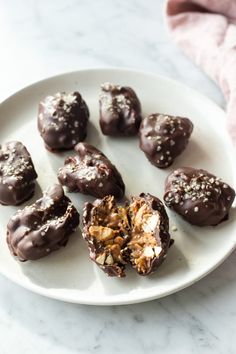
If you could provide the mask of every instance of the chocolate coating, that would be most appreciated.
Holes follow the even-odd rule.
[[[148,275],[155,271],[165,258],[170,244],[169,226],[168,217],[161,201],[157,198],[149,194],[142,193],[139,197],[133,197],[130,203],[125,206],[117,206],[113,196],[107,196],[101,200],[97,199],[92,203],[86,203],[84,207],[83,220],[83,236],[88,245],[90,258],[109,276],[125,277],[125,264],[130,264],[136,270],[139,275]]]
[[[109,83],[105,83],[101,85],[102,91],[100,95],[99,103],[100,109],[100,126],[103,134],[111,136],[129,136],[137,134],[142,119],[141,114],[141,105],[139,100],[136,94],[133,89],[129,87],[116,85]]]
[[[69,199],[64,194],[62,187],[59,185],[54,185],[45,192],[42,197],[33,204],[22,209],[12,216],[7,225],[7,242],[11,253],[21,261],[31,260],[35,260],[46,256],[52,252],[57,250],[66,245],[70,235],[79,226],[79,214]]]
[[[98,198],[102,198],[107,195],[112,195],[119,199],[123,197],[125,189],[124,183],[120,174],[116,168],[106,156],[98,149],[86,143],[80,143],[75,146],[75,149],[77,155],[66,158],[64,167],[60,168],[58,174],[58,179],[62,185],[66,185],[70,192],[78,192],[86,194],[89,194]]]
[[[35,182],[37,175],[30,155],[28,151],[24,145],[20,142],[16,141],[12,141],[2,145],[0,145],[0,203],[6,205],[18,205],[29,199],[34,193],[35,187]]]
[[[38,129],[42,138],[43,138],[45,145],[49,150],[64,150],[73,148],[77,143],[84,140],[87,134],[87,125],[89,117],[89,111],[85,102],[79,92],[68,93],[60,92],[52,96],[48,96],[39,104],[38,123]]]
[[[193,124],[188,118],[176,117],[168,115],[158,114],[153,114],[143,119],[141,124],[139,136],[140,138],[140,147],[152,164],[160,168],[166,168],[171,165],[176,157],[181,154],[187,145],[193,129]]]
[[[228,214],[235,197],[235,192],[228,184],[224,183],[221,179],[206,171],[201,169],[196,169],[189,167],[184,167],[176,170],[167,177],[165,184],[165,191],[164,198],[165,204],[179,214],[187,221],[192,224],[200,226],[215,226],[228,218]]]

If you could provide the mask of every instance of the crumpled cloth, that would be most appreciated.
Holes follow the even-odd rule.
[[[214,80],[218,83],[223,92],[227,102],[227,127],[234,144],[236,147],[236,0],[167,0],[165,13],[167,24],[173,39],[194,62],[198,65]]]

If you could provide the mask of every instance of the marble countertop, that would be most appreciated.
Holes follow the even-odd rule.
[[[216,270],[205,278],[189,288],[168,297],[147,303],[126,306],[108,307],[81,306],[54,301],[34,294],[16,285],[0,275],[0,354],[49,353],[53,354],[96,353],[175,353],[188,354],[193,353],[226,354],[235,353],[236,341],[235,335],[236,323],[235,295],[236,291],[236,254],[234,253]],[[143,0],[60,0],[54,1],[42,0],[8,1],[0,0],[0,21],[1,25],[0,38],[1,47],[0,64],[0,96],[1,100],[22,87],[40,79],[62,72],[91,67],[123,66],[146,70],[165,75],[177,79],[202,92],[222,106],[224,101],[217,87],[177,49],[167,36],[162,20],[163,0]]]

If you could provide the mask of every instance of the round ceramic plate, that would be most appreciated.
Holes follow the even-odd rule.
[[[217,105],[193,90],[170,79],[150,74],[120,69],[93,69],[64,74],[41,81],[24,89],[10,97],[0,105],[0,142],[18,140],[24,143],[30,152],[39,176],[35,195],[28,203],[32,203],[41,196],[43,190],[57,181],[57,170],[64,163],[64,158],[73,152],[53,154],[46,150],[37,129],[37,114],[38,102],[47,95],[62,91],[68,92],[77,90],[81,92],[90,109],[90,120],[87,141],[102,150],[118,168],[122,175],[126,185],[126,195],[137,195],[143,192],[148,192],[162,199],[165,177],[174,169],[181,166],[189,166],[205,169],[221,177],[234,187],[236,172],[233,150],[225,128],[225,114]],[[236,243],[236,224],[234,208],[231,211],[229,220],[216,227],[208,227],[202,228],[191,226],[174,213],[168,210],[171,226],[176,225],[177,231],[170,233],[175,242],[171,248],[165,261],[153,275],[146,277],[139,276],[132,270],[128,270],[126,278],[109,278],[89,259],[87,247],[79,231],[72,235],[66,247],[38,261],[19,262],[11,256],[5,240],[6,226],[8,219],[19,207],[0,206],[0,272],[10,279],[26,288],[43,295],[68,302],[99,305],[122,304],[140,302],[168,295],[192,284],[214,269],[231,253]],[[151,165],[139,147],[138,138],[110,138],[102,135],[98,123],[98,99],[100,84],[106,81],[132,86],[141,100],[144,116],[156,112],[190,117],[194,124],[194,131],[188,147],[169,169],[161,170]],[[79,194],[68,194],[81,214],[84,202],[93,200],[93,198]]]

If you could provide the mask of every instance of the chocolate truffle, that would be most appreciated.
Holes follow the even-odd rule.
[[[203,226],[217,225],[228,218],[228,214],[235,197],[235,191],[230,186],[214,175],[202,169],[196,169],[189,167],[184,167],[176,170],[167,177],[165,184],[165,189],[164,200],[166,205],[182,216],[185,220],[194,225]]]
[[[141,124],[139,136],[140,138],[140,147],[152,164],[160,168],[166,168],[171,165],[176,157],[181,154],[186,147],[193,129],[193,124],[188,118],[176,117],[168,115],[158,114],[153,114],[143,119]]]
[[[103,134],[111,136],[129,136],[137,134],[141,121],[141,105],[139,100],[136,94],[133,89],[129,87],[116,85],[109,83],[105,83],[101,85],[102,91],[100,95],[99,103],[100,107],[100,126]]]
[[[50,150],[64,150],[73,148],[77,143],[84,140],[87,134],[87,125],[89,117],[89,111],[85,102],[79,92],[75,92],[67,94],[63,92],[59,92],[52,96],[48,96],[39,104],[38,123],[38,127],[40,134],[44,141],[46,147]]]
[[[165,258],[170,244],[170,236],[168,231],[169,227],[168,218],[163,205],[159,199],[149,194],[142,193],[139,197],[133,197],[130,203],[125,206],[117,206],[113,196],[107,196],[101,200],[97,200],[93,203],[86,203],[84,208],[83,221],[84,226],[83,233],[83,237],[87,242],[91,259],[109,276],[114,276],[121,277],[125,276],[125,268],[126,264],[130,264],[136,270],[139,275],[148,275],[155,271]]]
[[[30,155],[28,151],[24,145],[20,142],[16,141],[13,141],[0,145],[0,203],[6,205],[17,205],[22,203],[30,198],[34,194],[35,186],[35,182],[37,175]]]
[[[21,261],[31,260],[35,260],[46,256],[52,252],[57,250],[66,245],[71,234],[79,226],[79,214],[69,199],[64,194],[62,187],[59,185],[54,185],[45,192],[42,197],[33,204],[22,209],[12,216],[7,226],[7,242],[11,253]]]
[[[98,198],[102,198],[107,195],[112,195],[119,199],[123,197],[125,188],[121,175],[116,168],[104,154],[93,146],[86,143],[78,143],[75,147],[76,155],[71,157],[66,158],[64,167],[60,168],[58,174],[58,178],[61,184],[66,186],[70,192],[78,192],[86,194],[89,194]]]

